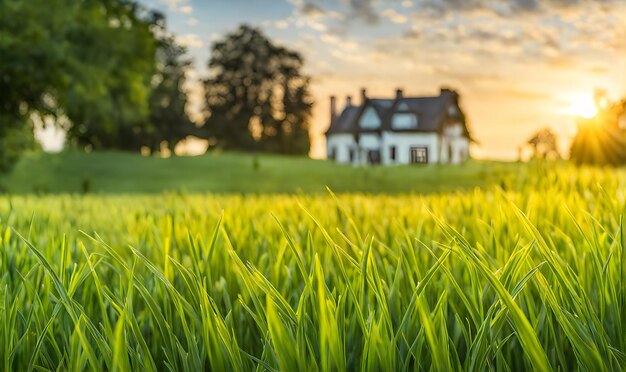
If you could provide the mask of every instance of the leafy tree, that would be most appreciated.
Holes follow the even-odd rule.
[[[533,155],[535,158],[548,159],[559,159],[560,155],[558,149],[557,137],[554,133],[550,128],[545,128],[536,132],[527,142],[533,149]]]
[[[145,125],[148,112],[148,97],[151,90],[150,79],[154,72],[155,41],[151,31],[153,20],[151,15],[131,1],[119,0],[81,1],[67,0],[0,0],[0,122],[0,138],[3,145],[0,149],[0,163],[6,171],[24,148],[32,142],[32,115],[67,118],[69,138],[82,145],[88,144],[97,147],[130,147],[124,139]]]
[[[139,141],[153,152],[159,151],[163,142],[172,153],[176,144],[189,135],[196,135],[199,130],[191,121],[186,111],[188,99],[184,87],[186,79],[186,72],[192,62],[186,58],[186,49],[176,43],[173,37],[166,33],[164,19],[156,23],[159,28],[154,34],[161,35],[158,39],[158,46],[156,56],[156,63],[157,71],[152,79],[154,86],[149,99],[149,125],[145,133],[141,134]]]
[[[0,171],[5,172],[9,170],[25,149],[29,148],[34,141],[32,130],[33,124],[30,119],[33,112],[38,112],[44,115],[52,113],[54,109],[53,88],[63,86],[65,77],[62,73],[62,59],[68,48],[59,37],[60,31],[68,18],[66,14],[53,11],[61,0],[53,0],[48,4],[53,10],[48,10],[43,1],[24,2],[13,0],[0,0]]]
[[[257,29],[244,25],[213,45],[209,67],[212,76],[205,81],[207,119],[205,126],[208,136],[215,140],[217,146],[228,149],[266,151],[290,154],[306,154],[309,150],[308,127],[312,106],[309,90],[309,78],[301,72],[305,60],[296,52],[276,45]]]
[[[65,113],[72,124],[68,131],[68,137],[81,146],[90,146],[95,149],[112,148],[127,150],[137,150],[140,146],[138,135],[149,128],[149,97],[152,89],[151,80],[156,71],[155,56],[157,45],[152,29],[163,16],[153,13],[145,14],[145,11],[133,2],[118,0],[104,0],[99,2],[80,2],[82,8],[77,13],[75,19],[78,26],[69,32],[66,38],[75,48],[70,55],[76,58],[72,63],[72,82],[61,95],[61,103]]]
[[[578,131],[572,143],[570,151],[570,158],[577,164],[608,165],[622,165],[626,164],[626,98],[620,102],[616,103],[607,103],[603,106],[599,107],[599,112],[595,117],[588,119],[580,119],[578,123]]]

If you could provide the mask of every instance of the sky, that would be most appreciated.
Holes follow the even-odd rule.
[[[519,145],[525,142],[536,130],[548,126],[558,133],[564,155],[576,130],[575,117],[593,115],[594,92],[601,89],[613,101],[626,96],[626,0],[139,0],[147,7],[161,11],[167,16],[168,27],[188,49],[194,68],[189,74],[190,111],[197,112],[202,102],[202,91],[198,81],[204,77],[212,43],[243,23],[259,27],[275,42],[299,51],[306,59],[305,72],[312,77],[311,91],[316,102],[312,126],[312,157],[325,156],[324,132],[329,124],[329,95],[336,95],[341,106],[350,94],[358,101],[361,88],[366,88],[369,96],[391,98],[397,88],[402,88],[406,96],[437,95],[442,85],[459,91],[470,130],[477,143],[472,146],[472,156],[480,158],[517,159]]]

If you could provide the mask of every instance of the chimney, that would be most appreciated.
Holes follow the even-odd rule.
[[[330,96],[330,114],[331,122],[335,120],[337,116],[336,97],[334,96]]]
[[[396,91],[396,99],[402,99],[403,97],[403,90],[399,88]]]
[[[361,100],[362,102],[360,103],[364,104],[367,99],[367,93],[365,88],[362,88],[361,91]]]
[[[346,105],[348,106],[352,106],[352,98],[349,94],[346,98]]]

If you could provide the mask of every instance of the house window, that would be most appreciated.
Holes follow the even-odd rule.
[[[390,152],[389,154],[390,160],[395,161],[396,159],[396,146],[392,146],[389,148]]]
[[[351,148],[349,151],[349,158],[350,162],[353,162],[354,158],[354,149]]]
[[[427,147],[411,147],[410,150],[410,163],[417,164],[428,163],[428,151]]]
[[[399,130],[407,130],[414,129],[418,128],[418,119],[416,115],[412,113],[395,113],[392,118],[392,128]]]

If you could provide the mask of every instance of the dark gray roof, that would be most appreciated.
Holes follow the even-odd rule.
[[[357,118],[360,114],[361,108],[360,106],[347,106],[342,112],[331,124],[329,128],[328,132],[331,132],[331,128],[333,133],[351,133],[353,130],[353,123],[358,122]]]
[[[441,129],[441,125],[447,113],[448,106],[453,103],[450,96],[444,95],[443,96],[431,97],[404,98],[399,100],[396,107],[404,103],[408,105],[411,111],[417,114],[419,119],[419,129],[422,131],[437,131]],[[388,120],[388,123],[384,122],[391,131],[391,120]]]
[[[404,132],[408,131],[415,132],[437,132],[441,130],[443,125],[449,117],[448,108],[451,105],[456,105],[460,113],[460,107],[458,107],[458,96],[454,91],[448,90],[443,90],[439,96],[421,97],[403,97],[392,99],[388,99],[368,98],[361,106],[347,106],[335,120],[331,124],[326,134],[347,133],[358,134],[356,133],[387,131],[398,131],[391,128],[391,119],[394,113],[401,112],[407,112],[417,115],[419,124],[417,129],[405,130],[401,130]],[[369,107],[373,107],[381,119],[381,128],[374,129],[366,129],[362,128],[358,125],[359,119],[363,112]],[[405,105],[408,106],[408,110],[398,110]],[[464,122],[462,113],[459,119]],[[466,134],[469,134],[466,127]]]

